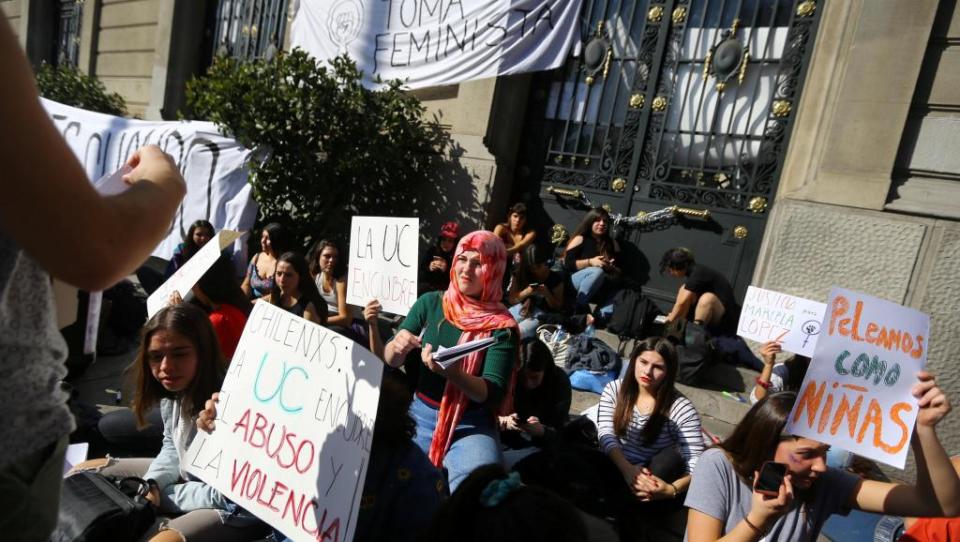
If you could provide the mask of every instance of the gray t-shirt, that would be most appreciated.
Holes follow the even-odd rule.
[[[694,472],[685,502],[686,506],[723,521],[723,534],[731,532],[751,510],[752,487],[738,477],[724,451],[714,447],[702,454]],[[846,513],[846,506],[852,493],[858,486],[860,477],[842,470],[829,467],[812,488],[813,498],[804,503],[798,497],[794,500],[792,509],[779,519],[767,535],[762,540],[785,542],[815,540],[827,519],[834,513]]]
[[[72,431],[73,419],[66,405],[66,396],[60,389],[60,382],[67,372],[64,363],[67,353],[66,343],[57,329],[50,276],[9,239],[0,234],[0,409],[3,417],[0,432],[0,467],[39,450]]]

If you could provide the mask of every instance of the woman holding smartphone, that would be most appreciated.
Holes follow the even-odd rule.
[[[702,455],[695,471],[685,504],[690,509],[686,535],[690,542],[778,540],[783,541],[815,540],[825,522],[833,513],[854,509],[890,515],[936,517],[960,515],[960,482],[935,431],[935,426],[951,411],[951,405],[931,374],[921,371],[913,389],[919,408],[912,444],[917,466],[916,484],[910,485],[864,480],[852,473],[826,466],[828,444],[783,432],[797,396],[792,391],[769,395],[751,408],[726,441]],[[786,465],[785,475],[774,496],[758,492],[754,482],[765,464],[772,461]]]

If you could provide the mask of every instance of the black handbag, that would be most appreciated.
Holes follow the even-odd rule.
[[[151,488],[145,480],[135,477],[119,478],[106,476],[93,472],[79,472],[65,479],[61,493],[58,523],[51,537],[51,542],[83,542],[136,540],[154,523],[155,512],[151,503],[145,498]]]

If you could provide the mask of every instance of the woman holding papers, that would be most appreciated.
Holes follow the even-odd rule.
[[[468,474],[481,465],[502,462],[494,412],[509,413],[515,379],[518,341],[517,324],[501,302],[503,277],[506,261],[506,252],[503,242],[491,232],[477,230],[461,239],[455,252],[450,285],[445,292],[430,292],[420,297],[411,309],[397,334],[385,347],[384,359],[392,367],[400,366],[409,352],[422,347],[421,359],[426,369],[420,372],[411,412],[416,422],[415,440],[437,467],[447,467],[450,487],[453,491]],[[444,366],[434,359],[436,349],[452,347],[492,337],[496,342],[486,349],[474,351],[454,363]]]
[[[960,481],[934,429],[951,409],[951,405],[931,374],[920,371],[912,391],[919,407],[912,443],[917,466],[916,483],[911,485],[865,480],[847,471],[826,466],[826,455],[830,446],[818,441],[785,433],[784,429],[796,399],[795,392],[783,392],[769,395],[752,407],[727,439],[718,447],[704,452],[696,467],[685,504],[689,509],[687,533],[689,542],[774,540],[785,541],[815,540],[830,514],[854,509],[891,515],[938,517],[960,516]],[[786,473],[777,487],[775,475],[767,494],[759,492],[753,482],[768,461],[784,464]]]
[[[240,509],[211,486],[187,474],[182,459],[196,433],[195,419],[204,406],[204,401],[220,388],[226,369],[226,363],[219,348],[217,338],[206,313],[191,304],[183,303],[164,308],[148,321],[143,330],[143,338],[133,365],[136,388],[133,410],[140,423],[144,424],[146,413],[159,403],[162,416],[164,433],[163,446],[157,458],[104,459],[92,460],[77,466],[75,470],[94,469],[111,476],[135,476],[147,480],[151,487],[147,497],[157,509],[159,520],[145,535],[156,534],[151,540],[170,539],[168,529],[188,540],[250,540],[263,533],[264,527],[257,519]]]

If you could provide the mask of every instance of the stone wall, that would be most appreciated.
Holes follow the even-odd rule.
[[[960,323],[960,218],[960,192],[951,197],[960,184],[944,174],[960,170],[950,143],[960,138],[959,100],[955,87],[944,82],[956,77],[951,48],[960,29],[955,0],[851,0],[817,5],[824,11],[812,62],[796,116],[793,135],[753,281],[757,285],[824,301],[832,285],[847,287],[921,310],[932,316],[928,365],[954,404],[960,404],[960,375],[954,369],[960,350],[960,335],[954,331]],[[960,454],[960,418],[955,411],[938,429],[949,454]],[[905,471],[884,469],[894,479],[912,480],[916,473],[912,455]],[[941,108],[939,100],[955,100]]]
[[[9,22],[15,35],[19,37],[21,20],[21,9],[22,5],[21,0],[0,0],[0,10]]]
[[[119,93],[127,102],[129,113],[134,116],[144,117],[150,104],[153,72],[157,38],[159,0],[103,0],[96,41],[92,45],[95,62],[94,74],[104,83],[108,90]]]

